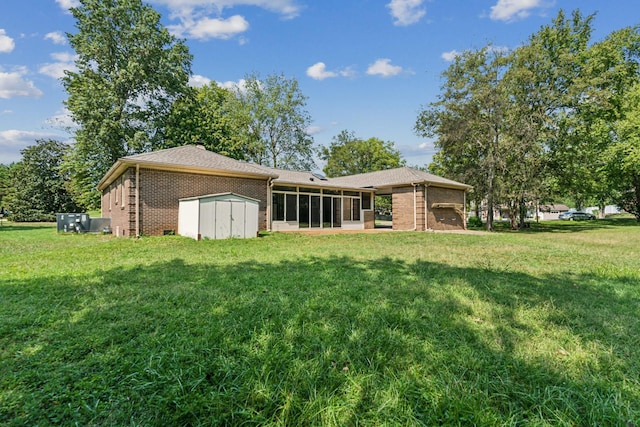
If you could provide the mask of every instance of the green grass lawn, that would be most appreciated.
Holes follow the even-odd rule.
[[[409,232],[312,236],[274,233],[257,239],[199,242],[175,236],[129,239],[100,235],[58,235],[53,226],[3,223],[0,232],[0,425],[324,425],[333,426],[426,425],[574,425],[617,426],[640,425],[640,228],[632,219],[587,222],[534,224],[529,231],[469,235]]]

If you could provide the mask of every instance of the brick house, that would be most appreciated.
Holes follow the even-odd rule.
[[[100,182],[102,216],[111,219],[111,230],[118,236],[159,235],[178,233],[179,199],[222,193],[233,193],[259,201],[258,230],[297,230],[334,228],[345,229],[374,229],[374,195],[379,194],[391,194],[393,198],[393,230],[440,230],[465,228],[465,194],[469,186],[409,168],[402,168],[338,178],[329,178],[309,172],[279,170],[236,160],[205,150],[203,146],[186,145],[184,146],[120,158],[110,169]]]

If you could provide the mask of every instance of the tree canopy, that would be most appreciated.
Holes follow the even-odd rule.
[[[174,37],[160,24],[160,16],[152,7],[137,0],[80,0],[80,5],[70,10],[76,21],[77,34],[68,34],[70,43],[77,55],[75,63],[77,71],[67,71],[62,83],[69,94],[66,104],[79,128],[75,134],[76,141],[72,155],[68,157],[67,167],[71,173],[74,191],[78,201],[85,207],[95,207],[99,199],[94,186],[113,163],[120,157],[163,147],[166,119],[174,100],[186,92],[192,58],[185,44]]]
[[[586,203],[623,202],[638,193],[633,171],[624,168],[626,156],[633,151],[633,112],[638,107],[632,91],[639,79],[640,38],[637,26],[615,32],[599,43],[591,43],[594,15],[583,17],[577,9],[568,18],[562,10],[552,22],[530,37],[527,43],[510,52],[503,52],[490,46],[461,53],[443,74],[442,90],[438,100],[420,111],[415,128],[419,135],[436,139],[437,152],[431,169],[451,178],[461,180],[474,186],[474,199],[478,206],[484,202],[488,215],[487,228],[491,229],[493,207],[508,207],[514,228],[516,215],[524,222],[524,207],[569,193],[580,208]]]
[[[329,146],[320,148],[319,157],[327,163],[323,170],[328,177],[335,177],[384,170],[404,166],[405,162],[401,158],[400,152],[395,148],[393,142],[381,140],[373,137],[366,140],[356,137],[353,132],[345,130],[335,136]]]
[[[55,212],[74,212],[78,209],[66,187],[67,176],[61,169],[62,160],[71,147],[55,140],[39,140],[33,145],[21,150],[22,160],[9,168],[9,183],[5,200],[7,210],[12,213],[12,221],[50,221],[55,219]]]
[[[236,88],[235,93],[240,105],[236,107],[235,121],[240,127],[244,144],[244,153],[247,160],[265,166],[284,169],[310,170],[315,166],[314,157],[314,141],[307,131],[312,119],[306,109],[307,98],[301,91],[297,80],[277,74],[269,75],[263,80],[256,74],[251,74],[245,77],[243,85]]]

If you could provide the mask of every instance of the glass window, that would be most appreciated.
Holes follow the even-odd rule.
[[[330,190],[324,189],[323,192],[324,194],[335,195],[339,195],[342,193],[338,190]]]
[[[323,225],[322,223],[323,228],[332,228],[332,197],[326,196],[322,198],[322,217]]]
[[[344,198],[343,201],[343,213],[342,217],[344,221],[350,221],[351,219],[351,213],[352,199],[350,198]]]
[[[308,228],[310,224],[309,223],[309,195],[300,195],[298,200],[299,212],[299,228]]]
[[[298,189],[294,186],[282,186],[274,185],[273,188],[274,191],[281,191],[296,192],[297,190]]]
[[[286,194],[286,221],[297,221],[297,195],[293,194]]]
[[[372,198],[371,197],[371,193],[367,192],[363,192],[362,195],[362,209],[366,210],[370,210],[372,209],[371,202]]]
[[[358,199],[354,198],[353,200],[352,198],[352,220],[355,221],[360,221],[360,199]]]
[[[273,203],[272,204],[272,216],[274,221],[283,221],[285,218],[285,194],[281,193],[273,193],[272,196]]]
[[[311,227],[320,227],[321,217],[321,196],[311,195]]]
[[[360,195],[360,193],[359,192],[351,191],[345,191],[342,193],[346,196],[350,196],[359,197]]]
[[[319,193],[322,191],[318,188],[314,188],[300,187],[299,190],[299,192],[313,193]]]

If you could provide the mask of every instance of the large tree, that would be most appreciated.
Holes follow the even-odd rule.
[[[314,166],[314,140],[307,132],[311,119],[306,109],[306,96],[301,92],[296,78],[287,78],[282,75],[270,75],[265,79],[260,79],[258,75],[253,74],[246,77],[243,85],[237,87],[236,92],[240,105],[236,119],[241,123],[246,144],[244,149],[247,160],[265,166],[286,169],[311,170]]]
[[[335,177],[383,170],[400,167],[406,165],[400,154],[391,141],[384,141],[374,137],[365,140],[357,137],[351,132],[344,130],[335,136],[329,146],[320,148],[320,158],[327,162],[323,170],[328,177]]]
[[[473,186],[476,202],[486,201],[487,209],[487,229],[493,229],[493,208],[497,205],[501,174],[505,171],[506,152],[503,134],[505,130],[505,111],[508,107],[509,102],[503,83],[503,76],[507,68],[506,54],[501,50],[488,46],[481,49],[465,51],[457,57],[443,74],[442,92],[438,99],[420,112],[416,122],[415,129],[418,135],[428,138],[436,138],[435,145],[439,150],[434,160],[440,163],[436,168],[450,178],[459,180]]]
[[[68,177],[61,169],[61,163],[63,158],[70,149],[69,145],[53,140],[38,140],[35,145],[28,147],[21,151],[22,160],[14,165],[9,170],[9,186],[6,198],[6,208],[11,212],[13,221],[54,221],[56,212],[74,212],[78,209],[66,187]]]
[[[177,100],[174,104],[167,123],[166,138],[166,146],[178,146],[190,143],[202,143],[209,150],[239,160],[247,160],[246,149],[246,142],[243,136],[247,125],[247,116],[243,111],[241,104],[233,91],[219,86],[216,82],[212,82],[202,87],[191,89]]]
[[[620,190],[617,200],[619,206],[636,217],[640,223],[640,130],[638,125],[640,121],[640,81],[625,95],[622,106],[623,114],[615,124],[616,137],[607,150],[609,170],[609,184]]]
[[[186,91],[192,58],[185,44],[172,36],[160,22],[160,15],[148,5],[138,0],[80,0],[80,5],[70,10],[76,21],[77,33],[67,35],[71,45],[77,54],[75,64],[78,71],[67,71],[62,83],[69,94],[66,104],[79,128],[76,132],[74,150],[69,159],[68,168],[71,172],[77,200],[87,207],[95,207],[99,198],[94,186],[118,157],[162,147],[166,118],[175,99]]]

